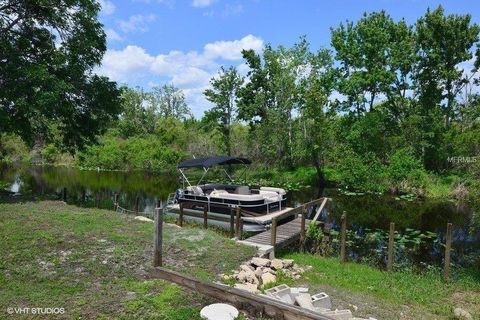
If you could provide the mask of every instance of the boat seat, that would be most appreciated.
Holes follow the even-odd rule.
[[[188,186],[187,189],[191,194],[198,196],[203,196],[204,194],[203,189],[198,186]]]
[[[263,191],[269,191],[274,192],[281,195],[285,195],[286,193],[286,192],[283,188],[269,187],[260,187],[260,190]]]
[[[233,193],[238,194],[245,195],[249,195],[251,194],[250,190],[248,186],[238,186],[235,190],[235,192]]]

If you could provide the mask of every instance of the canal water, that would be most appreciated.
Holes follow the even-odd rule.
[[[443,199],[399,199],[389,195],[345,195],[335,189],[323,189],[311,187],[300,191],[288,192],[289,205],[294,206],[322,196],[332,197],[334,205],[333,212],[334,229],[339,227],[335,223],[343,212],[347,213],[349,229],[356,231],[357,237],[366,237],[368,233],[377,230],[388,230],[390,222],[394,222],[399,233],[419,231],[423,233],[431,232],[437,235],[432,239],[433,245],[420,254],[429,262],[442,263],[441,243],[443,243],[447,223],[453,223],[453,241],[454,261],[459,264],[467,264],[473,255],[480,254],[480,227],[472,221],[473,213],[467,205]],[[133,210],[137,196],[139,200],[139,211],[153,212],[156,200],[166,201],[167,197],[179,187],[180,181],[177,175],[146,172],[89,171],[63,167],[17,167],[0,165],[0,183],[4,183],[5,191],[0,193],[0,202],[16,201],[20,199],[60,199],[64,188],[67,188],[67,202],[84,206],[96,206],[109,209],[113,208],[113,195],[118,192],[120,206]]]

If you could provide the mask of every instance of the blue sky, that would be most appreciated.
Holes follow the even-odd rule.
[[[347,20],[357,20],[366,12],[385,10],[395,19],[403,18],[412,23],[425,12],[428,7],[434,8],[441,4],[448,13],[471,14],[474,22],[480,23],[480,4],[476,1],[459,0],[453,1],[381,0],[292,1],[288,0],[230,0],[101,0],[102,9],[100,19],[104,25],[107,35],[108,50],[98,71],[121,83],[145,88],[166,83],[172,83],[184,90],[188,103],[195,116],[200,117],[210,106],[201,93],[209,86],[209,79],[214,76],[221,65],[238,67],[241,72],[246,73],[247,69],[242,60],[240,52],[242,48],[260,50],[266,42],[275,45],[282,44],[288,46],[296,42],[299,36],[306,35],[313,49],[329,47],[330,29]]]

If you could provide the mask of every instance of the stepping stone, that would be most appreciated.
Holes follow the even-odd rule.
[[[202,319],[213,320],[233,320],[237,318],[240,312],[234,307],[228,304],[219,303],[215,303],[205,307],[201,310],[200,315]]]

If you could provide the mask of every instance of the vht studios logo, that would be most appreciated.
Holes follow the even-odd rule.
[[[7,313],[10,314],[28,314],[47,315],[51,315],[64,314],[66,310],[62,307],[63,308],[40,307],[36,307],[32,308],[28,307],[11,307],[7,308]]]

